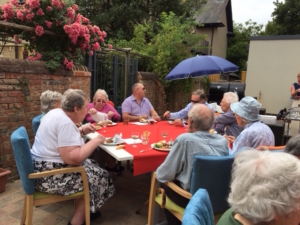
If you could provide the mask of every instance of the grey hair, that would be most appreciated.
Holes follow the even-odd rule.
[[[103,95],[106,99],[107,100],[108,100],[108,96],[105,90],[101,89],[98,89],[95,93],[93,98],[94,102],[96,100],[96,96],[100,94]]]
[[[135,83],[134,85],[133,83],[132,89],[132,93],[137,89],[140,84],[141,83]]]
[[[62,94],[59,93],[59,92],[47,90],[47,91],[42,92],[40,97],[41,105],[41,112],[45,114],[49,112],[50,110],[54,108],[54,107],[57,103],[57,102],[62,100]]]
[[[188,117],[189,117],[192,124],[195,129],[198,130],[206,131],[210,130],[214,122],[214,112],[208,107],[206,105],[197,103],[198,104],[194,104],[191,109],[188,113]]]
[[[273,153],[269,151],[264,151],[247,150],[237,153],[233,164],[231,186],[231,191],[229,195],[228,201],[234,212],[239,214],[248,219],[254,224],[271,221],[277,215],[284,216],[298,209],[300,205],[300,164],[297,158],[289,154],[283,152]]]
[[[240,101],[239,100],[239,98],[237,94],[233,92],[227,92],[225,93],[224,93],[223,97],[226,102],[230,104],[236,102]]]
[[[284,152],[286,152],[296,156],[300,156],[300,134],[298,134],[289,139],[285,147]]]
[[[75,89],[69,89],[63,94],[62,99],[62,109],[68,112],[74,112],[74,108],[75,106],[79,108],[80,109],[85,105],[85,101],[87,98],[87,100],[89,99],[85,92],[81,91],[83,90]]]
[[[192,92],[192,95],[197,95],[199,97],[199,101],[203,100],[203,99],[207,100],[207,98],[204,90],[202,89],[197,89],[196,91]]]

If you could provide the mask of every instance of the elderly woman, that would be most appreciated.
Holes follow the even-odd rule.
[[[231,189],[228,200],[231,207],[218,221],[217,225],[298,225],[300,222],[300,164],[298,158],[286,153],[274,153],[267,151],[246,150],[238,153],[235,157],[232,173],[231,184]]]
[[[259,113],[260,103],[252,97],[247,96],[243,98],[240,102],[232,103],[230,107],[232,111],[235,115],[235,117],[239,126],[244,127],[244,129],[236,139],[234,136],[229,136],[225,135],[229,143],[233,143],[233,147],[229,150],[229,154],[233,154],[237,152],[246,148],[256,148],[259,146],[275,146],[275,140],[274,135],[271,129],[260,121]]]
[[[216,117],[215,118],[215,125],[216,125],[215,129],[218,133],[236,137],[242,132],[243,128],[239,126],[238,125],[234,115],[230,108],[231,103],[238,102],[238,96],[236,93],[232,92],[228,92],[224,93],[223,98],[220,104],[221,108],[224,113]]]
[[[94,126],[90,124],[78,129],[75,124],[83,120],[87,112],[87,108],[89,100],[86,94],[82,91],[69,89],[64,94],[62,100],[62,108],[53,109],[45,115],[36,135],[35,141],[31,150],[35,172],[43,171],[62,168],[74,165],[81,165],[85,167],[88,179],[90,192],[90,209],[93,214],[102,206],[107,199],[114,195],[115,190],[111,178],[106,170],[101,169],[95,161],[87,159],[98,145],[104,143],[105,138],[101,135],[99,135],[85,145],[81,136],[94,131]],[[58,195],[69,195],[83,190],[82,179],[77,173],[72,173],[61,176],[52,176],[35,179],[35,188],[42,192]],[[84,200],[81,198],[76,201],[75,213],[69,224],[75,225],[84,223]]]
[[[284,152],[289,153],[299,158],[300,160],[300,134],[298,134],[289,139],[284,149]]]
[[[56,108],[60,108],[61,106],[62,95],[59,93],[55,91],[53,91],[47,90],[42,93],[40,97],[41,105],[42,116],[41,119],[43,118],[45,114],[49,112],[51,110]]]
[[[119,121],[120,119],[120,114],[109,104],[107,104],[108,98],[108,94],[104,91],[106,90],[98,89],[95,94],[93,100],[88,106],[88,113],[85,118],[85,121],[88,122],[96,122],[92,119],[91,115],[95,114],[98,112],[106,113],[109,119],[115,121]]]

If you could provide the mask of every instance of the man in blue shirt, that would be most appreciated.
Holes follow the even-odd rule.
[[[205,93],[202,89],[198,89],[192,93],[191,100],[191,102],[183,109],[177,112],[171,113],[170,111],[166,111],[163,116],[168,119],[174,119],[174,125],[179,126],[183,126],[182,119],[186,118],[188,114],[188,113],[193,105],[193,104],[198,103],[203,104],[210,108],[213,112],[213,107],[206,102],[207,99]]]

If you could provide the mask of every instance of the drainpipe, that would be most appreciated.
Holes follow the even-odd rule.
[[[211,39],[210,53],[211,56],[212,54],[212,50],[213,40],[214,32],[214,28],[212,25]]]

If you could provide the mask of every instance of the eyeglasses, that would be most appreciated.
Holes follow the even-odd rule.
[[[97,102],[98,102],[101,103],[99,102],[106,103],[106,101],[101,99],[98,99]]]
[[[200,101],[191,100],[192,103],[199,103]]]

